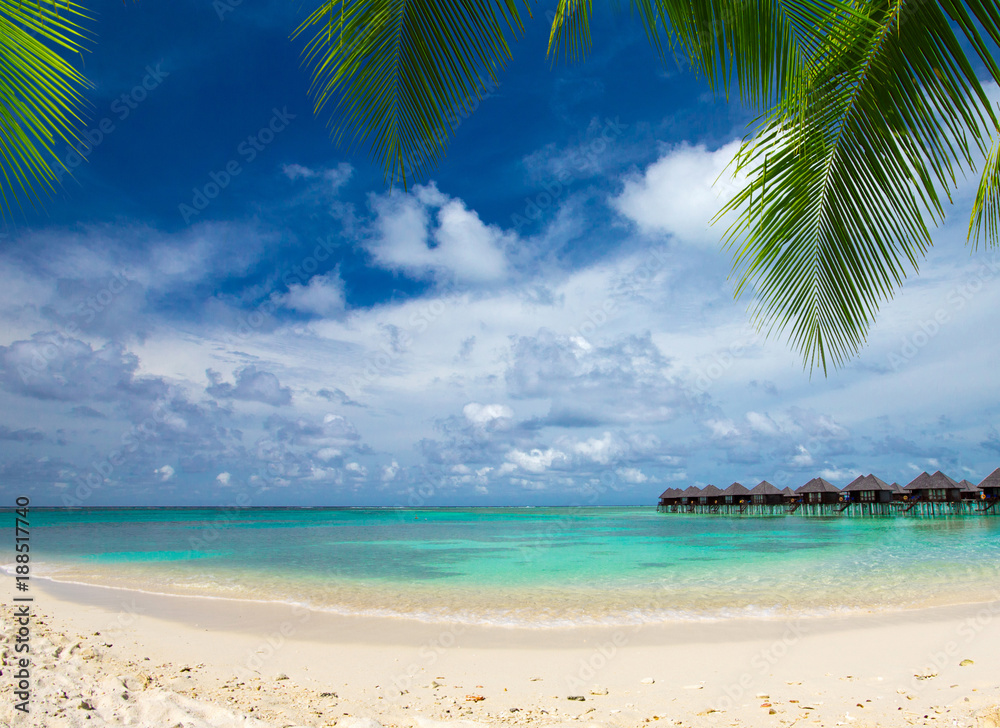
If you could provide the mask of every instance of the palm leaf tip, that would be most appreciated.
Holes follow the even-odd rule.
[[[387,184],[412,184],[443,157],[456,128],[498,84],[498,75],[510,57],[508,37],[521,35],[524,26],[517,4],[511,0],[327,0],[300,25],[293,36],[305,36],[304,61],[312,70],[311,92],[317,113],[332,103],[331,130],[335,142],[365,148],[381,164]]]
[[[82,53],[87,38],[83,24],[90,19],[82,7],[72,2],[44,3],[24,3],[0,0],[0,149],[0,166],[3,176],[3,215],[8,216],[14,207],[23,208],[22,202],[26,200],[33,206],[39,205],[43,194],[53,192],[66,168],[54,147],[62,142],[72,144],[77,141],[76,130],[80,122],[80,112],[85,102],[81,91],[90,84],[66,59]]]
[[[984,130],[992,126],[993,111],[985,103],[979,81],[939,4],[883,2],[850,4],[827,0],[836,12],[816,14],[816,23],[799,25],[805,57],[801,73],[788,75],[781,102],[763,117],[751,149],[739,160],[751,181],[723,210],[737,213],[737,222],[725,233],[733,250],[738,292],[755,291],[754,318],[770,333],[783,333],[809,370],[839,368],[861,351],[881,306],[918,266],[932,242],[928,226],[944,219],[943,200],[950,197],[959,170],[973,167],[973,147],[986,148]],[[1000,172],[994,143],[969,231],[977,232],[977,221],[995,241],[995,221],[1000,209]]]

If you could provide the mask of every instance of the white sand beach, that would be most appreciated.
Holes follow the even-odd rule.
[[[310,612],[291,606],[184,597],[36,581],[33,586],[30,715],[15,711],[13,606],[5,605],[0,723],[13,726],[142,726],[176,728],[211,726],[305,726],[459,728],[499,725],[674,726],[907,726],[1000,726],[1000,603],[797,621],[733,621],[650,626],[536,630],[424,623],[398,619],[349,617]]]

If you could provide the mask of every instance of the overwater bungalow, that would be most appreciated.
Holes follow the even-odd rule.
[[[686,489],[668,488],[660,494],[657,511],[711,514],[737,515],[746,517],[779,515],[861,517],[897,516],[902,517],[978,515],[1000,516],[1000,467],[977,485],[966,480],[957,482],[941,471],[932,474],[922,473],[904,487],[895,482],[889,484],[872,474],[859,476],[842,490],[821,477],[814,478],[795,490],[788,487],[780,490],[765,479],[750,490],[736,481],[723,491],[711,484],[701,488],[692,485]]]
[[[915,500],[938,503],[947,502],[961,502],[961,486],[955,481],[941,471],[936,471],[933,475],[929,475],[925,472],[921,473],[915,479],[905,486],[911,501]]]
[[[691,505],[696,504],[702,490],[696,486],[691,486],[682,492],[680,498],[680,503],[683,505]]]
[[[985,497],[984,500],[996,502],[1000,497],[1000,468],[998,468],[980,482],[978,486]]]
[[[893,487],[872,474],[868,474],[857,478],[843,489],[844,495],[854,502],[869,503],[890,503],[893,499]]]
[[[723,502],[728,505],[741,504],[748,500],[750,490],[738,482],[735,482],[722,492]]]
[[[811,504],[834,504],[840,502],[842,497],[840,489],[824,479],[818,477],[812,479],[797,489],[797,494],[804,497],[806,503]]]
[[[763,480],[748,492],[754,505],[782,505],[784,502],[784,496],[782,491],[768,481]]]
[[[723,491],[717,487],[711,484],[709,484],[702,489],[699,496],[699,503],[706,505],[719,505],[722,501],[722,495]]]
[[[676,504],[679,500],[681,492],[680,489],[670,487],[666,489],[659,497],[659,501],[658,505],[661,507],[667,507]]]
[[[961,487],[961,499],[964,501],[978,501],[982,499],[983,492],[979,487],[967,480],[964,479],[958,483]]]

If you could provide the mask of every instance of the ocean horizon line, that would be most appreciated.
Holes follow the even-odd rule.
[[[464,509],[468,510],[506,508],[532,509],[561,508],[657,508],[655,503],[648,504],[550,504],[542,505],[532,504],[510,505],[444,505],[408,506],[384,505],[318,506],[264,505],[163,505],[149,506],[127,505],[64,506],[30,505],[30,510],[45,511],[59,511],[70,510],[74,511],[95,510],[242,510],[332,510],[445,510]],[[0,512],[11,512],[18,510],[18,506],[0,506]]]

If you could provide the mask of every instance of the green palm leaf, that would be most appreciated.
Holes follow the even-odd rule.
[[[760,328],[786,335],[809,369],[843,365],[862,348],[879,308],[918,267],[931,242],[928,225],[940,223],[958,175],[972,169],[1000,127],[956,31],[998,84],[1000,73],[992,52],[1000,42],[1000,9],[994,0],[631,0],[631,7],[661,57],[669,50],[701,75],[716,92],[736,96],[759,113],[754,134],[735,162],[750,182],[718,215],[737,212],[737,221],[724,236],[733,253],[738,295],[753,291],[752,315]],[[442,155],[459,116],[472,110],[509,55],[504,29],[520,32],[521,22],[512,0],[447,0],[442,6],[389,0],[328,0],[299,30],[315,29],[306,57],[314,65],[317,108],[337,97],[340,117],[335,136],[353,131],[355,142],[367,140],[374,156],[382,161],[388,183],[421,173]],[[591,45],[592,0],[558,0],[549,40],[549,56],[576,60],[585,56]],[[1000,243],[1000,154],[995,147],[988,157],[970,224],[970,236],[983,230],[991,244]]]
[[[524,27],[514,0],[327,0],[302,23],[296,34],[312,33],[305,50],[306,61],[314,67],[313,92],[317,111],[336,98],[333,133],[339,143],[350,133],[350,144],[366,143],[374,157],[381,161],[388,185],[400,180],[404,186],[443,156],[453,129],[476,108],[485,94],[499,83],[497,74],[511,56],[506,35],[522,33]]]
[[[988,245],[996,246],[1000,237],[998,226],[1000,219],[1000,153],[1000,136],[996,137],[988,154],[970,219],[969,236],[974,248],[978,247],[980,238],[983,234]]]
[[[784,332],[810,368],[842,365],[860,350],[881,303],[891,297],[908,273],[915,270],[932,241],[925,221],[939,222],[944,214],[941,199],[954,187],[956,170],[973,167],[970,142],[985,150],[983,127],[997,125],[986,96],[944,13],[936,3],[868,2],[832,17],[814,29],[820,41],[799,84],[764,120],[763,128],[738,163],[751,181],[724,209],[741,215],[726,236],[736,250],[737,294],[753,287],[757,297],[752,309],[758,326],[770,332]]]
[[[80,119],[77,113],[84,101],[80,90],[88,84],[84,78],[61,54],[81,52],[85,38],[79,22],[87,17],[80,6],[68,1],[52,5],[0,0],[0,166],[3,176],[2,199],[4,215],[10,214],[13,203],[20,207],[23,198],[35,205],[40,199],[40,193],[53,191],[58,180],[53,164],[58,169],[64,167],[54,154],[53,145],[60,140],[70,143],[76,140],[75,131]]]

